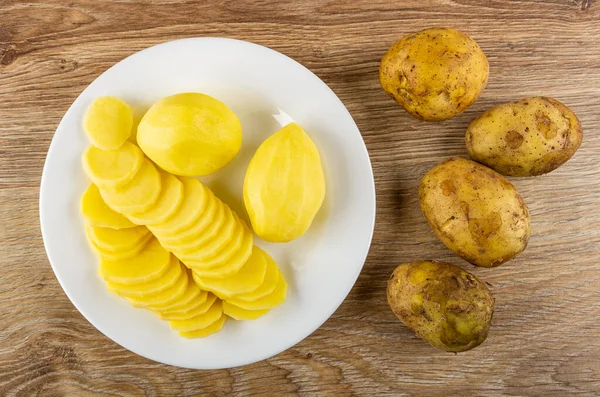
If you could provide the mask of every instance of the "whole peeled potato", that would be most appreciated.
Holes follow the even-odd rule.
[[[388,303],[397,317],[420,337],[434,346],[449,352],[462,352],[480,345],[487,337],[494,310],[494,299],[486,285],[479,278],[451,264],[429,261],[402,264],[395,269],[388,282],[387,293]]]
[[[566,106],[554,99],[542,97],[534,97],[500,105],[489,110],[471,123],[466,132],[466,145],[471,158],[505,175],[516,176],[532,176],[544,174],[554,170],[571,158],[581,144],[583,134],[581,125],[575,114]]]
[[[514,186],[501,175],[489,168],[470,160],[462,158],[451,158],[430,170],[421,181],[419,189],[419,198],[422,211],[436,234],[446,246],[472,264],[487,267],[499,266],[521,253],[527,246],[530,234],[530,219],[528,209],[522,198]]]
[[[487,83],[489,68],[487,59],[483,51],[473,39],[459,31],[447,28],[431,28],[406,36],[392,45],[381,61],[380,70],[380,81],[383,88],[399,104],[415,117],[427,121],[439,121],[451,118],[463,112],[475,102]]]

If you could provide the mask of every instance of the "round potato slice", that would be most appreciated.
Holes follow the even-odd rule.
[[[101,195],[109,206],[119,212],[127,216],[128,214],[147,211],[157,202],[161,192],[161,180],[159,172],[156,168],[149,160],[145,159],[142,166],[136,176],[127,184],[121,187],[114,189],[101,189]]]
[[[198,338],[203,338],[216,333],[221,330],[226,320],[227,316],[223,315],[222,314],[221,318],[214,323],[202,329],[193,331],[186,332],[182,331],[178,331],[179,335],[189,339]]]
[[[171,254],[163,248],[154,237],[150,241],[138,255],[125,260],[101,260],[99,270],[101,277],[108,281],[125,284],[136,284],[153,281],[165,274],[169,267]]]
[[[158,305],[160,304],[153,305],[155,311],[184,311],[189,309],[195,307],[205,301],[208,294],[208,291],[203,291],[193,282],[189,282],[187,289],[183,296],[178,299],[177,301],[166,304]],[[188,278],[191,276],[188,270]]]
[[[174,286],[181,277],[184,271],[182,266],[183,266],[175,256],[171,256],[171,263],[166,273],[161,277],[155,280],[146,283],[138,284],[124,284],[107,281],[107,287],[112,290],[116,291],[120,296],[137,297],[158,293]]]
[[[251,302],[271,294],[277,286],[279,279],[279,270],[276,263],[266,252],[255,246],[255,249],[259,250],[265,259],[267,266],[264,279],[261,285],[253,291],[236,295],[234,299],[246,302]]]
[[[223,315],[221,299],[217,299],[209,309],[206,313],[184,320],[177,320],[169,321],[170,327],[178,331],[188,332],[197,330],[205,328],[219,320]]]
[[[182,321],[205,314],[213,305],[218,298],[212,293],[207,293],[207,297],[204,301],[199,304],[192,307],[186,310],[180,311],[157,311],[157,313],[161,319],[171,321]]]
[[[184,185],[184,194],[183,201],[175,214],[164,223],[152,225],[149,225],[150,230],[159,238],[168,237],[174,238],[180,233],[188,228],[202,216],[207,213],[210,209],[207,205],[212,205],[213,200],[208,198],[213,194],[199,181],[192,178],[183,178],[182,181]]]
[[[84,116],[83,124],[83,128],[93,145],[104,150],[112,150],[118,148],[127,141],[131,134],[133,119],[133,112],[131,107],[125,102],[118,98],[105,96],[106,97],[98,97],[88,108]]]
[[[223,301],[223,312],[228,316],[236,320],[254,320],[259,318],[266,314],[270,311],[269,309],[261,310],[249,310],[243,309],[239,307],[229,303],[227,301]]]
[[[115,254],[122,252],[127,252],[132,250],[148,241],[151,236],[150,232],[145,226],[140,226],[124,229],[116,229],[87,226],[86,230],[88,237],[95,247],[104,251]]]
[[[156,293],[137,296],[127,296],[127,300],[133,305],[137,307],[144,307],[150,309],[154,309],[155,305],[162,305],[174,302],[181,298],[185,294],[190,280],[187,271],[183,271],[179,278],[173,286]]]
[[[161,192],[156,202],[149,210],[142,212],[128,214],[128,218],[138,224],[145,225],[160,224],[165,222],[177,212],[183,201],[184,193],[184,187],[182,182],[172,174],[159,170],[161,177]]]
[[[120,148],[113,150],[103,150],[91,145],[83,154],[82,160],[84,171],[91,181],[101,189],[113,189],[117,187],[125,185],[133,179],[141,168],[145,158],[143,152],[136,146],[129,142],[125,142]]]
[[[97,186],[93,184],[91,184],[82,196],[80,206],[82,215],[90,226],[117,229],[131,228],[137,225],[135,224],[121,214],[111,209],[104,201]]]
[[[270,294],[264,297],[255,300],[251,302],[247,302],[239,300],[234,297],[228,299],[227,301],[231,304],[246,310],[264,310],[274,308],[285,301],[287,293],[287,284],[282,273],[279,271],[279,279],[275,290]]]

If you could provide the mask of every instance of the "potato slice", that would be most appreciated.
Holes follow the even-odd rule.
[[[274,291],[268,295],[250,302],[243,301],[235,298],[228,298],[228,302],[231,304],[246,310],[262,310],[274,308],[285,301],[287,293],[287,284],[282,273],[280,271],[277,285]]]
[[[233,250],[229,256],[221,258],[217,261],[209,263],[183,262],[198,275],[202,277],[221,278],[228,277],[238,272],[239,270],[249,258],[252,252],[253,242],[253,235],[248,229],[244,228],[243,239],[241,245],[237,249]]]
[[[182,181],[184,185],[184,194],[183,201],[175,214],[164,223],[148,226],[155,235],[160,238],[167,237],[176,238],[177,235],[191,226],[201,217],[206,217],[206,213],[211,207],[213,200],[208,198],[213,194],[199,181],[192,178],[183,178]]]
[[[207,293],[207,297],[204,301],[199,304],[193,306],[186,310],[176,311],[167,310],[165,311],[156,311],[161,319],[171,321],[183,321],[198,316],[205,314],[210,308],[218,298],[213,293]]]
[[[214,323],[220,319],[223,313],[221,300],[217,299],[208,310],[206,313],[184,320],[179,320],[169,321],[170,327],[178,331],[188,332],[197,330],[205,328]]]
[[[243,223],[242,221],[237,222],[236,229],[230,237],[229,241],[225,241],[225,243],[221,250],[217,252],[213,252],[212,255],[206,255],[206,253],[191,251],[191,254],[177,250],[179,256],[189,264],[189,267],[206,269],[223,266],[233,256],[240,250],[246,250],[251,251],[253,242],[253,236],[251,231]]]
[[[116,229],[88,226],[86,228],[86,232],[90,240],[95,246],[104,251],[111,253],[128,252],[144,243],[152,236],[150,232],[145,226],[140,226],[124,229]]]
[[[154,237],[150,241],[137,256],[124,260],[101,260],[99,270],[101,277],[108,281],[125,284],[136,284],[153,281],[165,274],[169,267],[171,254],[162,247]]]
[[[106,97],[98,97],[88,108],[84,116],[83,125],[83,129],[94,146],[104,150],[112,150],[118,148],[127,141],[131,134],[133,121],[133,112],[131,107],[125,102],[118,98],[105,96]]]
[[[203,277],[193,273],[193,279],[200,288],[210,291],[221,297],[228,297],[253,291],[260,287],[264,280],[267,266],[267,262],[259,247],[254,246],[250,257],[248,260],[236,274],[226,278],[215,278]]]
[[[186,292],[178,300],[173,302],[169,302],[165,304],[159,304],[153,305],[153,310],[160,311],[184,311],[190,308],[195,307],[206,300],[208,293],[207,291],[203,291],[193,282],[189,282]],[[189,277],[189,271],[188,273],[188,279]]]
[[[83,154],[82,160],[84,171],[91,181],[101,189],[112,189],[126,184],[134,178],[140,169],[143,163],[145,158],[142,151],[136,146],[129,142],[125,142],[120,148],[113,150],[103,150],[91,145]]]
[[[228,316],[236,320],[253,320],[257,319],[261,317],[270,311],[269,309],[261,310],[247,310],[231,304],[226,301],[223,301],[223,312]]]
[[[147,211],[156,203],[160,195],[161,189],[161,180],[159,172],[150,160],[144,159],[143,164],[136,176],[127,184],[121,187],[114,189],[101,189],[101,195],[109,206],[117,211],[126,215],[133,213]]]
[[[168,173],[158,169],[161,179],[161,189],[160,194],[156,202],[149,210],[137,213],[132,213],[127,215],[129,219],[137,223],[135,224],[147,225],[164,223],[177,212],[183,201],[184,194],[183,183],[176,177]]]
[[[138,284],[127,284],[115,283],[108,281],[106,282],[109,289],[116,291],[119,295],[133,298],[153,294],[158,293],[174,286],[179,280],[181,278],[184,271],[183,266],[175,256],[171,256],[171,263],[166,273],[161,277],[155,280],[146,283]]]
[[[221,318],[214,323],[202,329],[193,331],[186,332],[182,331],[178,331],[179,335],[189,339],[198,338],[203,338],[215,333],[221,330],[226,320],[227,316],[223,315],[222,314]]]
[[[267,266],[264,280],[260,286],[253,291],[236,295],[234,299],[246,302],[251,302],[271,294],[277,286],[279,279],[279,270],[275,261],[265,252],[265,251],[261,250],[260,251],[266,261]]]
[[[156,305],[165,305],[176,301],[186,294],[189,281],[188,271],[183,271],[175,284],[171,287],[156,293],[137,296],[128,296],[126,297],[129,302],[136,307],[142,307],[154,310]]]
[[[131,228],[137,225],[135,224],[121,214],[111,209],[104,201],[97,186],[93,184],[91,184],[81,197],[81,212],[89,226],[117,229]]]

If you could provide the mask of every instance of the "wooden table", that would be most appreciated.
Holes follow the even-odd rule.
[[[510,396],[600,395],[600,165],[600,2],[593,0],[532,0],[298,1],[286,3],[259,0],[206,2],[167,0],[4,0],[0,1],[0,348],[0,396],[116,394],[121,395],[279,395]],[[44,252],[38,218],[38,193],[44,158],[58,122],[79,93],[104,70],[132,53],[160,42],[191,36],[224,36],[247,40],[273,48],[301,62],[325,81],[344,102],[359,126],[372,158],[378,197],[377,223],[370,254],[358,282],[337,312],[310,337],[280,355],[250,366],[218,371],[193,371],[162,365],[134,355],[103,336],[77,312],[57,283]],[[519,258],[497,269],[475,269],[443,247],[429,228],[417,205],[417,184],[424,172],[449,156],[465,156],[464,131],[471,120],[492,105],[534,94],[552,96],[569,105],[580,117],[584,130],[583,146],[568,163],[555,172],[538,178],[512,179],[528,203],[534,231],[528,248]],[[469,33],[487,53],[491,68],[488,87],[474,106],[461,116],[443,123],[424,123],[411,118],[384,93],[378,83],[378,65],[383,54],[395,40],[410,32],[443,24]],[[400,263],[425,258],[442,260],[463,266],[492,283],[497,305],[490,337],[480,348],[456,355],[438,351],[423,342],[397,320],[387,306],[384,290],[389,273]]]

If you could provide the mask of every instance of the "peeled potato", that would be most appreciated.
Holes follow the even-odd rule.
[[[236,115],[223,103],[207,95],[196,93],[183,93],[164,98],[155,103],[144,116],[138,127],[137,142],[146,155],[163,169],[176,175],[193,176],[201,176],[210,174],[226,165],[240,150],[242,139],[242,126]]]
[[[174,329],[178,331],[188,332],[197,330],[205,328],[219,320],[222,316],[223,313],[221,300],[217,299],[209,309],[206,313],[184,320],[177,320],[169,321],[170,326]]]
[[[125,284],[137,284],[152,281],[159,278],[168,270],[170,262],[170,253],[163,248],[154,237],[150,241],[137,256],[124,260],[101,260],[99,270],[101,276],[108,281]]]
[[[221,318],[212,324],[202,329],[187,332],[183,331],[179,331],[179,335],[189,339],[196,338],[201,338],[206,337],[217,332],[221,330],[226,320],[227,316],[223,315],[222,314]]]
[[[128,252],[145,243],[150,239],[151,235],[150,231],[145,226],[140,226],[124,229],[115,229],[87,226],[86,230],[88,237],[95,247],[103,251],[114,254],[122,252]]]
[[[266,261],[266,270],[264,279],[261,285],[256,289],[252,291],[236,295],[235,299],[239,301],[251,302],[271,294],[277,286],[279,279],[279,270],[276,263],[266,252],[261,250],[260,252]]]
[[[183,183],[173,175],[163,171],[159,171],[161,178],[161,189],[160,194],[156,202],[149,210],[143,212],[127,214],[128,218],[134,221],[138,224],[147,225],[163,223],[176,213],[183,200]]]
[[[223,301],[222,306],[223,304],[223,312],[228,316],[236,320],[254,320],[259,318],[269,312],[269,309],[261,310],[249,310],[243,309],[239,307],[229,303],[227,301]]]
[[[222,279],[216,278],[204,277],[194,274],[193,279],[200,288],[210,291],[221,297],[227,297],[252,291],[258,288],[262,283],[266,274],[267,263],[259,247],[254,246],[251,256],[237,273],[229,277]]]
[[[249,302],[247,302],[240,300],[235,297],[228,298],[227,301],[231,304],[246,310],[263,310],[270,309],[284,302],[287,294],[287,284],[281,272],[279,272],[278,284],[271,294]]]
[[[134,297],[138,297],[146,295],[155,294],[170,288],[176,284],[182,276],[183,270],[182,266],[175,256],[171,256],[171,263],[169,268],[163,276],[158,279],[146,283],[138,284],[124,284],[107,281],[107,287],[111,290],[116,291],[120,296]]]
[[[89,178],[101,189],[112,189],[126,184],[134,178],[140,169],[144,161],[144,156],[142,151],[136,146],[129,142],[126,142],[116,150],[103,150],[91,145],[83,154],[82,160],[84,171]]]
[[[113,189],[102,189],[101,192],[103,198],[110,207],[126,215],[146,211],[150,209],[157,201],[161,192],[161,180],[159,172],[153,164],[145,158],[142,166],[134,178],[124,186]]]
[[[106,150],[116,149],[128,140],[131,134],[133,119],[133,112],[131,107],[119,98],[111,97],[98,97],[88,108],[84,116],[83,128],[93,145],[101,149]]]
[[[324,200],[325,194],[325,180],[318,150],[306,132],[297,124],[291,123],[275,133],[261,144],[250,162],[245,176],[243,192],[245,206],[248,212],[255,233],[265,240],[272,242],[287,242],[299,237],[307,231]]]
[[[211,308],[218,298],[212,293],[208,293],[207,297],[204,301],[185,310],[175,311],[167,310],[169,311],[162,311],[158,312],[159,318],[170,321],[183,321],[199,316],[204,315]]]
[[[81,197],[81,206],[80,206],[82,214],[90,226],[117,229],[123,229],[137,226],[128,219],[110,208],[104,201],[97,186],[93,184],[91,184]]]

